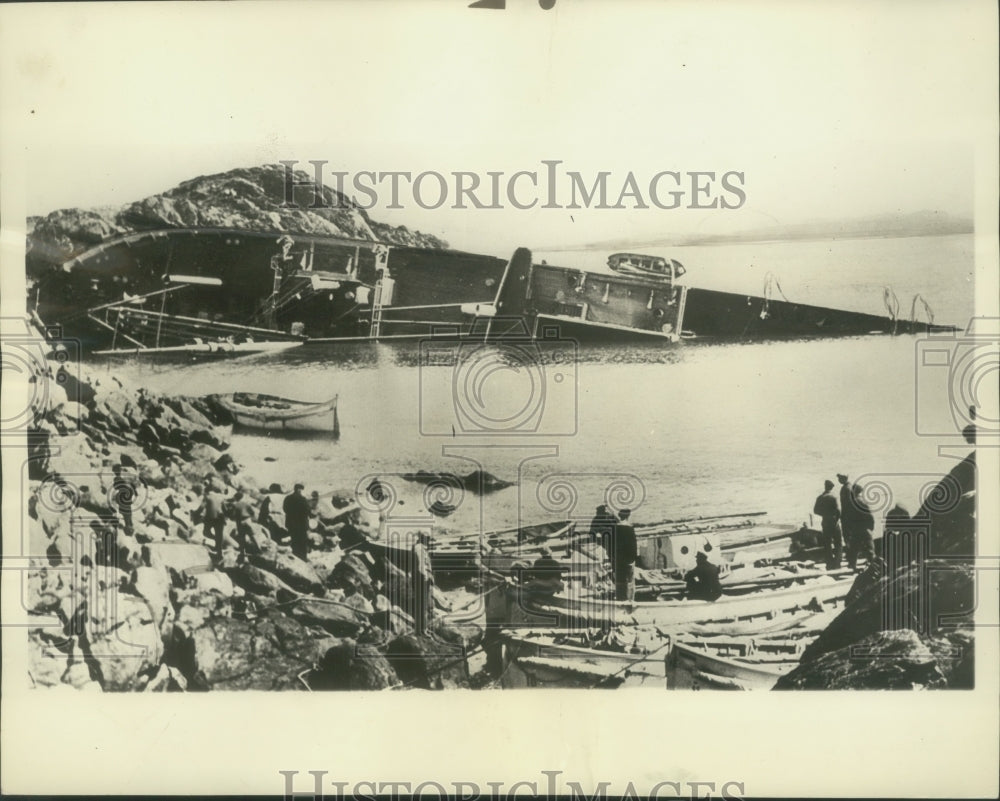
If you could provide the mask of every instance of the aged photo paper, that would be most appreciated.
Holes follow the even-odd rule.
[[[585,2],[581,0],[346,0],[335,2],[4,4],[0,9],[0,285],[2,289],[2,791],[14,794],[259,794],[357,799],[389,794],[481,799],[550,794],[583,798],[996,797],[998,768],[1000,344],[997,6],[988,2]]]

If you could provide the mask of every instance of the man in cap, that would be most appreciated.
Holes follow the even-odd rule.
[[[283,504],[286,528],[290,536],[293,554],[299,558],[305,560],[308,554],[308,528],[310,513],[310,507],[309,502],[303,494],[305,488],[302,483],[296,483],[292,493],[285,497]]]
[[[610,537],[617,521],[615,517],[608,509],[607,505],[603,504],[597,506],[595,515],[592,520],[590,526],[590,542],[606,547],[610,540]]]
[[[615,525],[613,533],[613,542],[609,554],[611,558],[615,581],[617,600],[632,601],[635,595],[635,564],[637,557],[637,543],[635,531],[630,521],[631,509],[622,509],[619,516],[619,522]]]
[[[696,555],[696,566],[685,575],[685,580],[687,587],[687,598],[693,600],[716,601],[723,593],[719,577],[719,567],[711,563],[704,552],[698,551]]]
[[[520,574],[523,578],[523,586],[525,591],[532,594],[551,595],[560,592],[564,589],[562,578],[562,573],[566,568],[554,559],[550,548],[543,546],[539,552],[539,557],[529,566],[525,561],[520,568]]]
[[[836,477],[840,485],[839,494],[839,506],[841,514],[840,522],[845,549],[849,554],[856,534],[856,516],[852,507],[853,485],[846,474],[838,473]]]
[[[848,536],[848,526],[844,526],[847,564],[853,571],[857,571],[858,556],[863,556],[868,564],[875,558],[873,536],[875,525],[875,520],[870,508],[863,496],[863,489],[859,484],[854,484],[846,506],[842,511],[842,517],[846,520],[850,520],[850,536]]]
[[[821,518],[822,522],[821,527],[823,543],[827,556],[826,566],[828,570],[838,569],[841,563],[843,546],[840,519],[841,515],[837,497],[833,494],[834,486],[833,481],[828,480],[824,481],[824,492],[816,498],[813,512]]]

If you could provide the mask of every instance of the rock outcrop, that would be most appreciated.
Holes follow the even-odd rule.
[[[317,509],[308,561],[292,554],[277,493],[259,491],[228,452],[229,432],[212,410],[197,400],[162,397],[142,390],[131,392],[114,379],[81,368],[73,383],[57,380],[55,358],[34,380],[47,384],[29,430],[30,455],[27,486],[28,536],[32,561],[24,589],[27,611],[35,624],[28,628],[30,678],[36,687],[155,692],[242,689],[283,690],[467,686],[468,667],[442,662],[434,644],[450,643],[450,653],[475,646],[474,639],[441,627],[432,614],[434,582],[425,561],[416,560],[410,574],[392,562],[410,563],[409,553],[391,556],[392,549],[367,540],[351,505]],[[203,519],[207,492],[221,493],[226,511],[221,555]],[[421,603],[419,617],[395,604]],[[433,637],[423,629],[429,621],[437,624]],[[397,672],[401,653],[406,656],[402,677]]]
[[[975,569],[975,462],[974,453],[957,465],[931,492],[916,515],[910,516],[898,506],[887,518],[881,553],[855,581],[844,610],[805,650],[797,667],[778,681],[774,689],[911,689],[972,688],[974,684],[974,644],[972,615],[976,606]]]
[[[312,176],[300,170],[295,171],[294,203],[286,204],[285,167],[279,164],[237,169],[184,181],[174,188],[115,209],[65,209],[28,220],[28,264],[61,264],[97,244],[128,233],[161,228],[220,228],[362,239],[422,248],[447,248],[447,243],[431,235],[375,222],[348,197],[328,187],[311,184]],[[323,207],[314,208],[316,197]]]

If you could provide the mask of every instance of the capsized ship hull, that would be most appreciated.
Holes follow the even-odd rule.
[[[478,254],[387,245],[366,240],[219,229],[172,229],[136,233],[103,242],[61,264],[28,265],[35,279],[32,303],[44,324],[62,326],[64,336],[79,337],[85,350],[125,349],[151,352],[217,343],[243,344],[287,340],[315,343],[360,340],[420,339],[434,336],[499,338],[506,334],[557,335],[583,341],[674,342],[683,337],[732,340],[791,337],[821,337],[924,332],[948,327],[751,296],[687,287],[672,280],[639,275],[601,274],[534,262],[530,250],[518,248],[509,260]]]

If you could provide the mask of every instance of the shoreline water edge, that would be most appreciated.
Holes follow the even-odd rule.
[[[499,647],[498,627],[514,621],[490,619],[485,596],[517,582],[486,570],[459,580],[435,579],[427,536],[390,544],[365,522],[355,498],[345,493],[313,494],[305,556],[290,539],[281,502],[292,486],[260,487],[229,454],[231,421],[205,401],[132,390],[107,373],[66,371],[56,346],[33,381],[48,383],[28,431],[27,545],[33,561],[26,582],[30,681],[36,687],[105,691],[285,690],[502,687],[503,656],[488,652]],[[797,663],[774,683],[779,689],[974,687],[974,639],[975,469],[973,452],[954,468],[915,516],[898,509],[886,525],[878,556],[854,579],[841,612],[797,648]],[[603,631],[602,646],[642,655],[638,638]],[[220,498],[222,511],[210,512],[209,494]],[[535,667],[554,667],[536,658]]]

